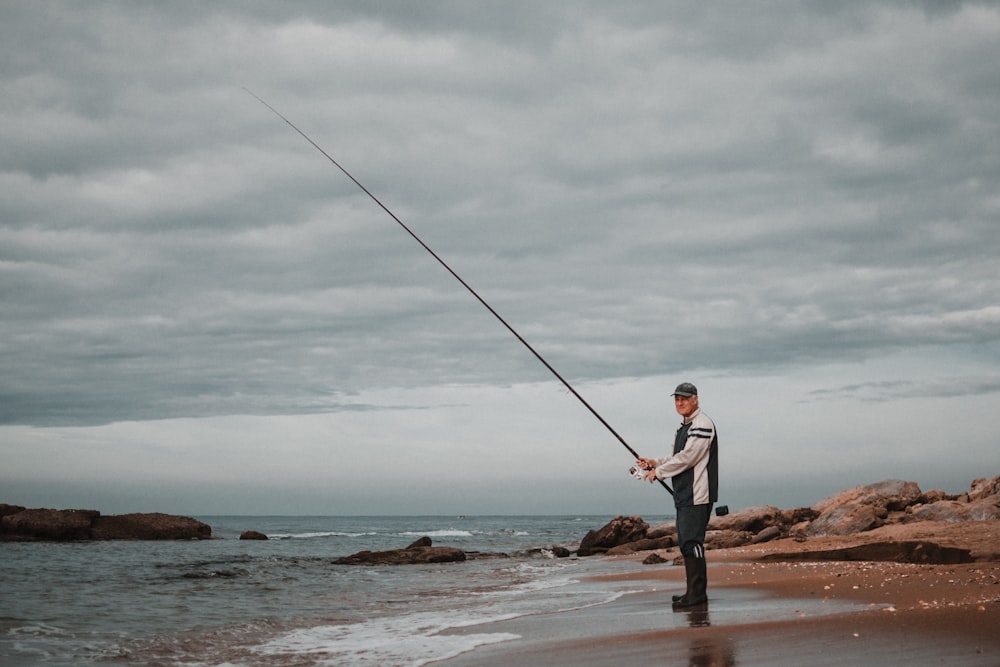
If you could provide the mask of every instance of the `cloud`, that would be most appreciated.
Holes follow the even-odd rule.
[[[280,110],[382,200],[574,385],[632,387],[696,376],[720,379],[809,377],[789,403],[830,407],[839,400],[873,400],[904,413],[922,391],[956,399],[993,395],[1000,314],[996,302],[1000,162],[997,57],[1000,14],[992,3],[852,3],[834,6],[638,3],[269,4],[220,2],[204,8],[111,2],[85,6],[17,1],[0,8],[0,144],[0,445],[18,453],[30,446],[19,427],[84,428],[130,423],[261,417],[293,425],[297,417],[379,414],[404,431],[409,420],[464,401],[410,401],[426,409],[397,411],[382,392],[546,386],[552,376],[426,252],[317,151],[242,89],[249,88]],[[957,363],[948,373],[936,367],[937,357]],[[885,374],[858,381],[873,366]]]
[[[956,398],[992,394],[1000,391],[1000,376],[988,376],[944,377],[924,381],[904,380],[892,380],[877,382],[870,382],[825,389],[819,389],[809,392],[810,400],[821,400],[833,398],[848,398],[864,401],[890,401],[909,398]]]

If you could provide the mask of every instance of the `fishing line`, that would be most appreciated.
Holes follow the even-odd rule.
[[[245,91],[261,103],[292,128],[355,184],[399,225],[465,288],[473,296],[551,372],[635,458],[639,458],[638,454],[613,427],[609,424],[545,358],[536,350],[481,296],[408,226],[401,220],[367,188],[321,147],[280,112],[249,89],[244,87]],[[662,480],[658,481],[672,496],[674,491]]]

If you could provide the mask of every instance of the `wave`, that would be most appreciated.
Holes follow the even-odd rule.
[[[399,535],[409,537],[425,536],[434,538],[435,537],[443,538],[444,537],[473,537],[476,533],[472,531],[452,529],[442,529],[430,531],[406,531],[399,533]]]
[[[306,659],[315,664],[350,664],[356,667],[378,666],[390,664],[417,667],[454,657],[474,650],[480,646],[519,639],[522,635],[499,631],[491,623],[547,613],[556,613],[606,604],[621,596],[620,591],[596,590],[587,586],[578,587],[579,579],[566,573],[545,573],[547,569],[529,568],[525,580],[484,593],[469,591],[470,597],[452,594],[442,597],[442,608],[400,613],[372,618],[363,621],[296,628],[245,648],[255,654],[290,664]],[[455,629],[482,626],[482,632],[448,632]],[[563,593],[554,597],[550,591],[562,587]],[[426,597],[423,604],[431,604]]]
[[[359,537],[373,536],[379,534],[372,532],[354,532],[332,531],[324,531],[320,532],[284,533],[268,534],[269,539],[308,539],[338,537],[358,538]]]

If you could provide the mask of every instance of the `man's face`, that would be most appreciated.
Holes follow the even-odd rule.
[[[676,410],[682,417],[687,418],[691,416],[698,408],[698,396],[684,397],[686,396],[675,395],[674,397]]]

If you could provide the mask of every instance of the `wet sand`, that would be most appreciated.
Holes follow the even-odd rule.
[[[631,581],[639,592],[598,607],[556,614],[525,617],[462,630],[466,632],[510,632],[521,639],[490,645],[440,663],[449,667],[493,667],[528,664],[585,666],[639,664],[716,666],[869,665],[929,665],[1000,666],[1000,559],[982,551],[982,545],[1000,547],[998,522],[968,525],[970,543],[979,544],[978,562],[954,565],[837,561],[761,561],[776,554],[851,542],[847,539],[826,540],[805,545],[782,541],[760,546],[708,552],[710,601],[705,609],[674,613],[669,596],[683,588],[683,566],[641,564],[642,555],[615,558],[635,561],[635,571],[595,578],[611,582]],[[962,544],[961,529],[945,525],[936,534],[940,543]],[[660,552],[671,559],[676,553]]]

